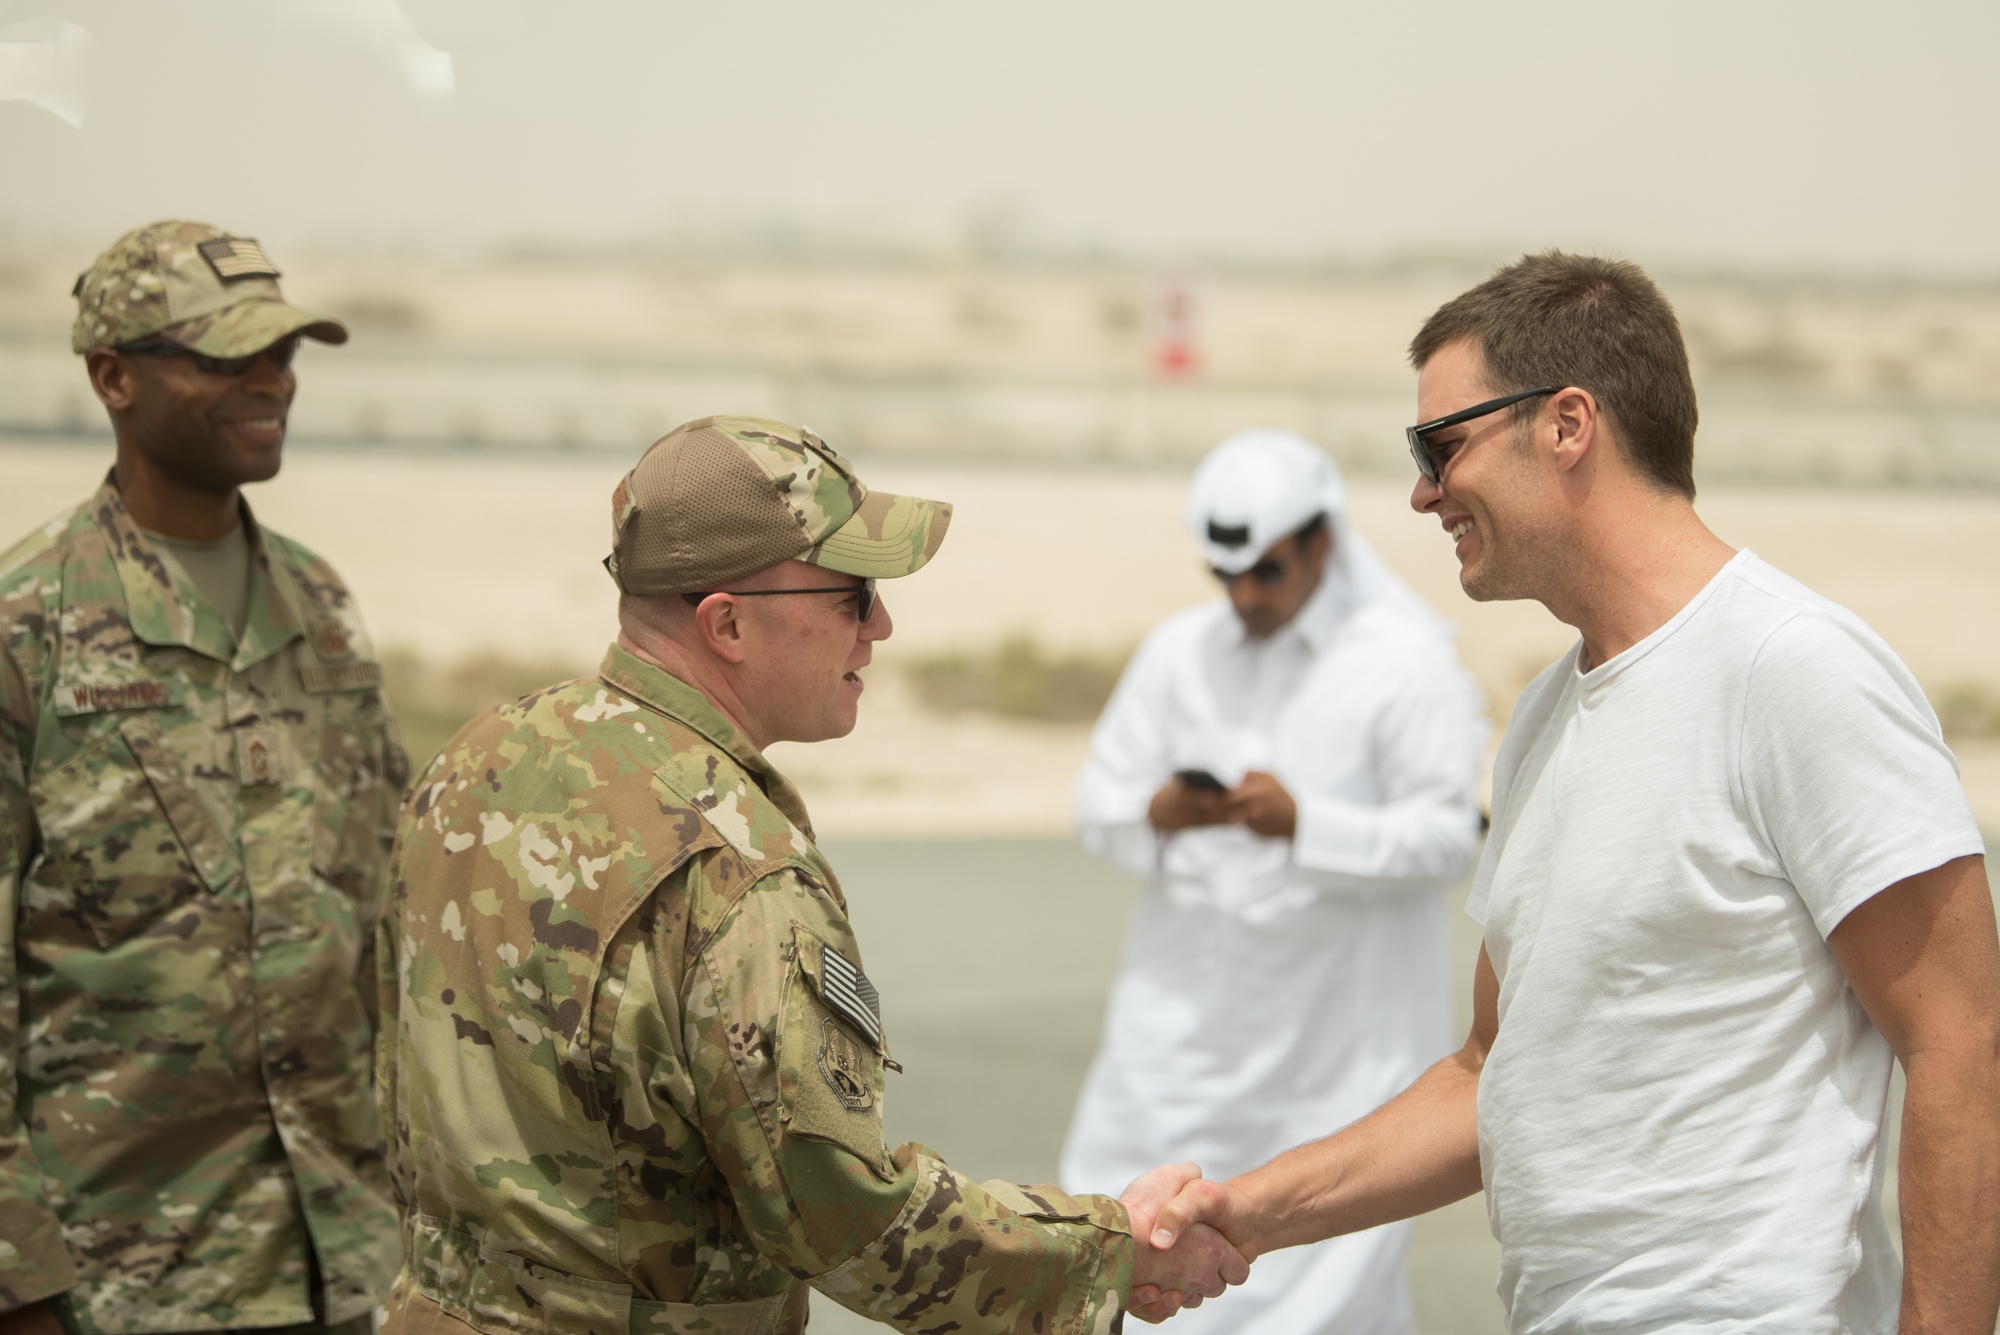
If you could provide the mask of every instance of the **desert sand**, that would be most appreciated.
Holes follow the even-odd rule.
[[[896,633],[880,649],[857,733],[837,743],[777,747],[773,758],[800,782],[823,830],[838,834],[1053,833],[1068,827],[1069,781],[1084,752],[1084,728],[923,711],[895,667],[929,653],[984,648],[1024,631],[1051,648],[1118,657],[1165,614],[1216,594],[1181,524],[1185,477],[1175,471],[867,461],[860,468],[873,486],[949,499],[957,507],[950,539],[930,568],[885,590]],[[395,452],[295,445],[281,478],[250,493],[259,516],[328,556],[354,587],[378,644],[441,665],[489,654],[573,673],[591,672],[612,631],[616,594],[598,563],[608,546],[608,496],[619,469],[599,456]],[[1907,661],[1934,698],[1956,687],[2000,694],[2000,569],[1988,547],[2000,528],[2000,494],[1981,492],[1711,489],[1699,504],[1712,527],[1863,615]],[[1456,564],[1435,521],[1411,514],[1403,486],[1364,477],[1352,483],[1353,523],[1393,567],[1460,628],[1461,655],[1485,688],[1495,725],[1503,726],[1517,691],[1575,637],[1536,603],[1472,604],[1456,587]],[[21,535],[89,493],[109,462],[106,445],[0,444],[0,534]],[[1972,739],[1958,745],[1969,791],[1985,827],[2000,828],[2000,741]]]

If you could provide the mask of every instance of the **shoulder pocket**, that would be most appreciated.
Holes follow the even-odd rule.
[[[778,1055],[780,1115],[786,1133],[825,1139],[849,1151],[885,1178],[893,1175],[882,1127],[884,1052],[878,1002],[873,987],[856,962],[799,923],[793,923],[792,964],[784,997]]]

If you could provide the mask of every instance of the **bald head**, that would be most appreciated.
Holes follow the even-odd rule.
[[[859,672],[872,659],[872,644],[891,635],[894,626],[879,598],[865,623],[859,616],[864,581],[798,561],[788,561],[729,583],[729,590],[687,595],[620,595],[620,643],[700,691],[722,710],[760,750],[775,740],[814,741],[846,735],[854,727],[862,685]]]

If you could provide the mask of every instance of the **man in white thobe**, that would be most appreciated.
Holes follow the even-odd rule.
[[[1450,628],[1382,564],[1348,523],[1340,474],[1321,451],[1291,433],[1252,430],[1223,441],[1195,473],[1188,520],[1227,596],[1171,616],[1142,643],[1097,726],[1077,790],[1081,838],[1093,854],[1146,876],[1099,1052],[1086,1083],[1061,1161],[1067,1190],[1116,1190],[1155,1164],[1192,1159],[1211,1177],[1232,1175],[1374,1110],[1450,1049],[1446,890],[1469,872],[1479,835],[1478,782],[1486,735],[1478,689],[1457,661]],[[1403,1335],[1411,1329],[1405,1223],[1263,1257],[1247,1284],[1177,1319],[1179,1335]]]

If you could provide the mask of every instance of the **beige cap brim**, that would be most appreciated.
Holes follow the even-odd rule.
[[[295,333],[337,346],[348,340],[348,330],[338,321],[276,301],[248,301],[179,324],[163,332],[163,336],[194,351],[213,357],[250,356]]]
[[[850,519],[797,559],[834,571],[870,578],[894,578],[911,574],[926,565],[942,543],[952,515],[952,507],[944,502],[871,491]]]

